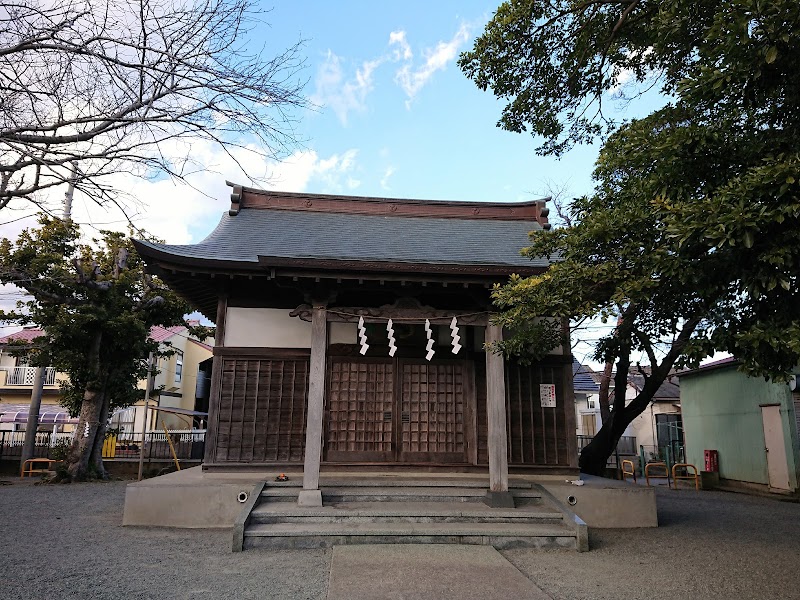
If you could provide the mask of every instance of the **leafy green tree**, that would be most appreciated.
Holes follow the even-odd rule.
[[[620,316],[620,324],[596,345],[596,359],[616,362],[616,400],[595,441],[581,453],[581,469],[597,474],[629,422],[644,410],[672,367],[694,364],[715,350],[729,351],[744,361],[745,371],[781,380],[800,360],[800,304],[798,298],[800,251],[800,50],[800,3],[788,0],[671,0],[571,1],[515,0],[502,4],[473,49],[460,58],[461,69],[480,87],[507,101],[498,126],[543,137],[539,153],[559,155],[574,145],[600,139],[603,143],[596,167],[594,194],[575,202],[571,227],[535,235],[529,255],[559,253],[563,259],[544,276],[514,280],[494,293],[506,325],[518,327],[520,338],[503,348],[509,351],[537,344],[527,332],[533,313],[579,318]],[[619,123],[608,116],[614,95],[629,102],[653,87],[663,92],[664,105],[645,117]],[[625,407],[622,392],[637,352],[648,357],[644,389]]]
[[[36,340],[32,365],[51,365],[70,376],[64,386],[64,405],[79,418],[77,433],[66,462],[69,478],[106,477],[102,461],[102,446],[109,416],[115,408],[127,406],[144,397],[136,382],[148,375],[147,357],[150,352],[158,352],[158,344],[147,338],[152,325],[172,326],[184,323],[183,315],[190,311],[186,303],[144,271],[144,265],[127,237],[117,232],[102,232],[102,237],[91,244],[81,243],[78,227],[72,223],[42,216],[39,228],[24,231],[14,243],[6,239],[0,241],[0,282],[14,284],[28,292],[33,299],[19,302],[17,311],[0,315],[3,320],[38,325],[46,334]]]

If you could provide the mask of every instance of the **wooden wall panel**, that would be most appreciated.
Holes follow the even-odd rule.
[[[305,443],[305,423],[307,400],[309,363],[307,358],[271,359],[267,358],[223,357],[222,364],[215,456],[216,462],[253,463],[278,462],[302,462]]]
[[[392,360],[364,359],[335,359],[330,362],[327,407],[326,461],[381,461],[392,460],[394,452],[393,427],[395,416],[395,366]]]
[[[574,406],[568,406],[567,395],[563,387],[563,365],[534,364],[530,365],[522,365],[512,361],[506,361],[506,393],[508,438],[509,442],[508,455],[510,465],[571,466],[571,459],[568,447],[568,436],[575,433],[566,430],[566,410],[574,410]],[[540,400],[540,384],[556,384],[556,408],[542,408]]]
[[[436,363],[418,362],[404,362],[402,366],[400,450],[403,456],[427,455],[433,460],[466,462],[465,418],[466,406],[465,394],[467,390],[464,364],[459,362]]]

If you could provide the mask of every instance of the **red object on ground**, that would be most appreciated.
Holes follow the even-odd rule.
[[[704,452],[705,468],[704,470],[708,472],[719,472],[719,459],[717,450],[710,450],[706,449]]]

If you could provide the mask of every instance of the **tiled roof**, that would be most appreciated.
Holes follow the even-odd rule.
[[[162,342],[175,335],[186,331],[186,327],[182,326],[175,326],[166,328],[159,326],[152,326],[149,336],[151,340],[158,342]]]
[[[34,327],[26,327],[20,331],[0,337],[0,344],[6,344],[13,341],[20,342],[29,342],[38,337],[42,336],[45,333],[41,329]]]
[[[599,386],[594,380],[592,376],[592,371],[589,367],[582,365],[573,357],[572,367],[573,375],[573,382],[575,391],[592,392],[599,392]]]
[[[674,401],[680,399],[680,388],[678,378],[675,374],[671,374],[664,381],[653,396],[653,401]],[[628,381],[638,389],[641,390],[644,384],[644,378],[640,375],[630,375]]]
[[[43,330],[38,328],[25,328],[17,332],[0,337],[0,344],[6,344],[13,341],[18,341],[27,342],[43,335]],[[159,326],[153,326],[150,331],[149,338],[157,342],[162,342],[175,335],[186,331],[186,327],[182,326],[175,326],[167,328]],[[195,325],[199,324],[199,321],[190,321],[187,323]],[[200,342],[197,343],[207,347],[207,345]]]
[[[137,240],[138,245],[179,257],[244,264],[258,264],[260,256],[287,259],[314,259],[425,264],[484,265],[531,267],[547,267],[547,259],[530,259],[520,255],[520,250],[529,244],[528,232],[542,229],[537,221],[512,221],[370,215],[263,209],[243,209],[235,216],[224,214],[218,226],[205,240],[193,245],[155,244]]]

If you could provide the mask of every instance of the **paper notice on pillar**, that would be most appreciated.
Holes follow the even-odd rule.
[[[540,384],[540,399],[542,408],[556,408],[556,390],[554,384]]]

